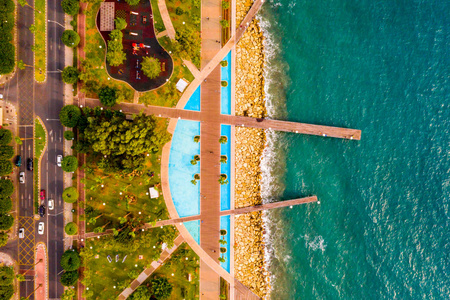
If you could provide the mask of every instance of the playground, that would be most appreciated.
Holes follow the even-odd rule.
[[[97,15],[97,27],[107,45],[110,38],[109,34],[114,28],[114,18],[124,18],[127,23],[127,27],[123,31],[123,50],[126,54],[126,59],[120,66],[111,66],[107,63],[107,70],[111,77],[115,79],[124,81],[128,83],[137,91],[142,92],[155,89],[165,84],[173,73],[173,61],[169,53],[159,44],[155,34],[153,20],[152,9],[149,0],[141,0],[137,6],[131,6],[123,0],[119,1],[107,0],[101,5]],[[153,57],[158,59],[161,64],[161,73],[157,78],[151,79],[145,76],[141,69],[141,64],[144,57]]]

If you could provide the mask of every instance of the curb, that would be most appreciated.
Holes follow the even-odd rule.
[[[45,134],[45,144],[40,157],[38,159],[37,171],[38,173],[38,181],[37,188],[38,192],[40,190],[41,178],[40,174],[41,168],[41,163],[43,155],[46,151],[47,149],[48,133],[46,128],[39,116],[36,116],[35,118],[35,122],[37,119],[39,123],[40,123],[44,130]],[[36,132],[35,123],[33,127],[33,132],[34,136],[36,136]],[[35,146],[34,144],[34,152],[36,151]],[[32,156],[35,156],[36,153],[32,153],[35,154]],[[40,202],[40,198],[38,201]]]

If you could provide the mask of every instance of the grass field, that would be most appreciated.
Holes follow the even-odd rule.
[[[158,0],[151,0],[152,11],[153,13],[154,26],[156,33],[157,34],[165,30],[166,29],[163,22],[159,9],[158,4]]]
[[[34,188],[34,196],[35,212],[37,212],[39,205],[39,161],[46,144],[46,133],[44,128],[39,119],[35,119],[34,154],[33,164],[34,168],[33,170]]]
[[[46,30],[46,9],[45,0],[35,0],[35,24],[36,28],[35,37],[34,52],[35,76],[35,80],[39,82],[45,81],[46,75]]]
[[[169,37],[165,36],[166,37],[159,38],[158,40],[162,47],[164,47],[166,51],[170,51],[173,53],[171,55],[174,62],[174,70],[172,75],[168,83],[161,87],[156,90],[142,93],[139,99],[140,103],[148,105],[154,105],[170,107],[175,107],[181,97],[181,93],[176,90],[176,84],[179,79],[183,78],[190,82],[194,81],[194,77],[190,71],[186,66],[183,66],[183,62],[179,56],[175,55],[172,46],[172,44]]]

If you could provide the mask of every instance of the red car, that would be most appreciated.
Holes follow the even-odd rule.
[[[44,189],[43,188],[40,192],[40,200],[45,200],[46,193]]]

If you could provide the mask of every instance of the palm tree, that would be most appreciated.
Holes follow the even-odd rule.
[[[19,60],[17,63],[18,68],[21,70],[25,69],[25,67],[33,67],[32,65],[28,65],[23,62],[23,60]]]
[[[42,285],[43,284],[39,284],[39,285],[31,294],[26,297],[22,297],[19,299],[23,300],[27,300],[31,297],[30,296],[34,294],[36,290],[40,288]]]

